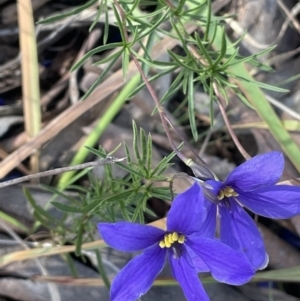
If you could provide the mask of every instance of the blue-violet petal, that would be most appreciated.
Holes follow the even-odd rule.
[[[277,151],[274,151],[259,155],[258,155],[240,165],[232,171],[225,182],[225,185],[230,186],[235,189],[239,192],[239,190],[244,191],[249,191],[254,190],[261,187],[266,186],[274,185],[280,178],[283,172],[284,164],[284,159],[282,153]]]
[[[102,237],[106,244],[113,248],[123,252],[133,252],[145,249],[160,241],[163,237],[165,232],[158,228],[150,226],[144,225],[128,222],[119,222],[115,223],[98,223],[98,229]]]
[[[229,208],[226,206],[219,206],[220,220],[220,240],[234,249],[243,252],[248,258],[255,269],[261,269],[265,268],[268,262],[268,256],[265,249],[263,239],[256,225],[253,220],[243,208],[234,200],[230,198]]]
[[[173,231],[187,235],[198,231],[202,223],[206,217],[206,209],[204,206],[204,196],[200,186],[196,181],[189,189],[180,194],[176,196],[172,204],[167,216],[167,231],[173,232]]]
[[[197,272],[197,273],[204,272],[209,272],[210,270],[209,268],[203,260],[187,245],[185,244],[186,249],[188,252],[190,259],[191,257],[192,262],[192,266],[194,266]]]
[[[204,204],[207,210],[207,216],[205,220],[199,229],[197,234],[200,236],[202,236],[208,238],[214,238],[215,236],[216,226],[216,222],[217,206],[209,201],[205,200]]]
[[[188,301],[208,301],[210,300],[205,291],[200,281],[196,271],[192,264],[192,260],[189,257],[187,250],[184,247],[181,249],[182,253],[179,258],[174,257],[171,252],[169,258],[173,276],[179,283],[183,291],[185,296]]]
[[[188,245],[205,263],[208,266],[213,277],[220,282],[235,285],[241,285],[249,281],[253,276],[255,271],[247,258],[242,252],[234,250],[226,244],[220,242],[220,241],[207,238],[197,237],[193,237],[187,240]]]
[[[296,215],[300,214],[300,187],[295,186],[283,185],[277,185],[257,190],[247,193],[242,193],[238,196],[238,200],[246,207],[253,212],[259,215],[271,218],[280,219],[286,219]]]
[[[166,249],[162,249],[157,244],[145,250],[145,251],[140,255],[131,260],[117,275],[113,281],[110,292],[110,297],[111,301],[135,301],[148,291],[151,287],[154,281],[163,268],[165,261],[166,253]]]

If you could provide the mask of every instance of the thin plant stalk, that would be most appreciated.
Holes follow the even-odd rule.
[[[40,99],[39,74],[37,48],[33,15],[32,4],[30,0],[18,0],[17,4],[19,29],[20,34],[19,35],[21,54],[22,82],[22,88],[25,123],[25,130],[29,139],[38,134],[41,128],[41,118]],[[31,166],[32,172],[38,172],[39,168],[39,156],[37,151],[31,157]]]
[[[18,184],[27,181],[34,179],[38,179],[38,178],[50,176],[57,175],[64,172],[73,171],[78,171],[82,169],[91,168],[102,165],[107,164],[111,164],[115,162],[120,162],[124,160],[126,158],[120,158],[120,159],[107,156],[107,158],[102,159],[95,161],[85,163],[76,165],[75,166],[71,166],[59,168],[54,169],[29,175],[6,181],[0,183],[0,189],[6,187]]]
[[[220,94],[215,83],[213,83],[213,87],[216,95],[218,98],[218,102],[221,114],[223,118],[226,125],[228,131],[231,137],[237,148],[243,157],[247,160],[251,159],[251,157],[244,148],[239,141],[234,131],[226,114],[226,113],[225,109],[223,105],[224,101],[223,102],[221,101],[222,99]]]

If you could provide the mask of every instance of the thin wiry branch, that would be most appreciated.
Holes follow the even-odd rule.
[[[237,148],[244,158],[247,160],[251,159],[251,157],[244,148],[239,141],[232,127],[228,118],[224,107],[222,103],[222,98],[215,83],[213,83],[213,87],[216,95],[218,98],[218,102],[220,110],[229,133],[231,137]]]
[[[98,166],[106,164],[110,164],[123,161],[126,158],[116,158],[108,156],[107,158],[102,159],[95,161],[85,163],[73,166],[58,168],[25,176],[11,180],[0,183],[0,189],[9,186],[17,184],[34,179],[49,176],[57,175],[62,173],[65,172],[77,170],[81,170],[86,168]]]

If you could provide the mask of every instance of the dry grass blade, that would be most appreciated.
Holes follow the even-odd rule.
[[[37,53],[37,48],[35,35],[35,31],[32,7],[32,4],[30,0],[19,0],[17,6],[18,9],[19,35],[21,54],[22,82],[23,101],[25,121],[25,127],[28,138],[32,138],[39,133],[41,126],[41,113],[40,102],[39,79],[39,73]],[[33,172],[38,172],[38,155],[36,152],[31,158],[31,167]]]
[[[43,276],[37,275],[30,278],[34,281],[52,283],[63,285],[77,286],[81,286],[104,287],[105,285],[102,279],[98,278],[78,278],[67,276]],[[178,281],[177,283],[173,278],[169,277],[159,277],[154,281],[153,285],[156,286],[164,286],[168,285],[170,286],[174,286],[178,285]],[[210,280],[211,283],[212,281],[209,276],[204,278],[206,278]],[[205,277],[200,278],[203,280],[203,278]],[[111,281],[113,280],[112,278]]]
[[[76,246],[61,246],[57,245],[59,246],[50,247],[34,248],[35,249],[24,250],[13,252],[0,257],[0,266],[4,266],[13,262],[26,260],[31,259],[33,259],[44,256],[48,256],[67,253],[74,252],[75,252]],[[106,246],[106,245],[103,240],[100,240],[89,243],[86,243],[82,245],[82,249],[87,250],[91,250],[100,248]]]
[[[99,278],[76,278],[68,276],[40,276],[39,275],[31,277],[31,280],[40,282],[53,283],[64,285],[83,286],[87,286],[104,287],[105,285],[103,280]]]
[[[59,246],[36,248],[32,249],[13,252],[0,257],[0,267],[4,266],[13,262],[26,260],[30,259],[34,259],[38,257],[55,255],[58,254],[70,253],[75,251],[76,247],[75,245],[67,246],[61,246],[57,245]],[[98,240],[96,241],[82,244],[81,250],[92,250],[101,248],[107,246],[103,240]],[[165,229],[166,225],[166,219],[164,218],[151,223],[150,225],[163,229]]]

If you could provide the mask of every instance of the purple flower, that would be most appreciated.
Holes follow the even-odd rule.
[[[245,207],[254,213],[265,217],[282,219],[291,217],[300,213],[300,187],[284,185],[275,185],[282,175],[284,166],[284,160],[283,155],[279,152],[274,151],[262,155],[258,155],[247,161],[236,168],[232,171],[224,182],[213,180],[205,181],[204,187],[210,186],[215,196],[215,200],[205,201],[207,212],[207,218],[201,230],[208,235],[213,235],[216,230],[216,225],[220,224],[219,234],[221,241],[232,247],[234,249],[243,251],[256,269],[264,268],[268,262],[268,258],[261,235],[253,220],[242,207]]]
[[[202,223],[206,216],[206,211],[204,207],[204,197],[199,185],[195,183],[192,187],[175,198],[167,217],[167,231],[150,226],[127,222],[109,223],[98,223],[98,228],[105,242],[111,247],[124,252],[144,251],[128,263],[115,278],[112,284],[110,296],[112,301],[134,301],[147,292],[156,278],[163,268],[167,254],[171,267],[173,276],[180,284],[188,301],[200,300],[205,301],[209,299],[200,282],[197,273],[199,271],[209,271],[216,280],[230,284],[240,285],[250,280],[253,275],[254,271],[245,255],[216,240],[197,235]]]

